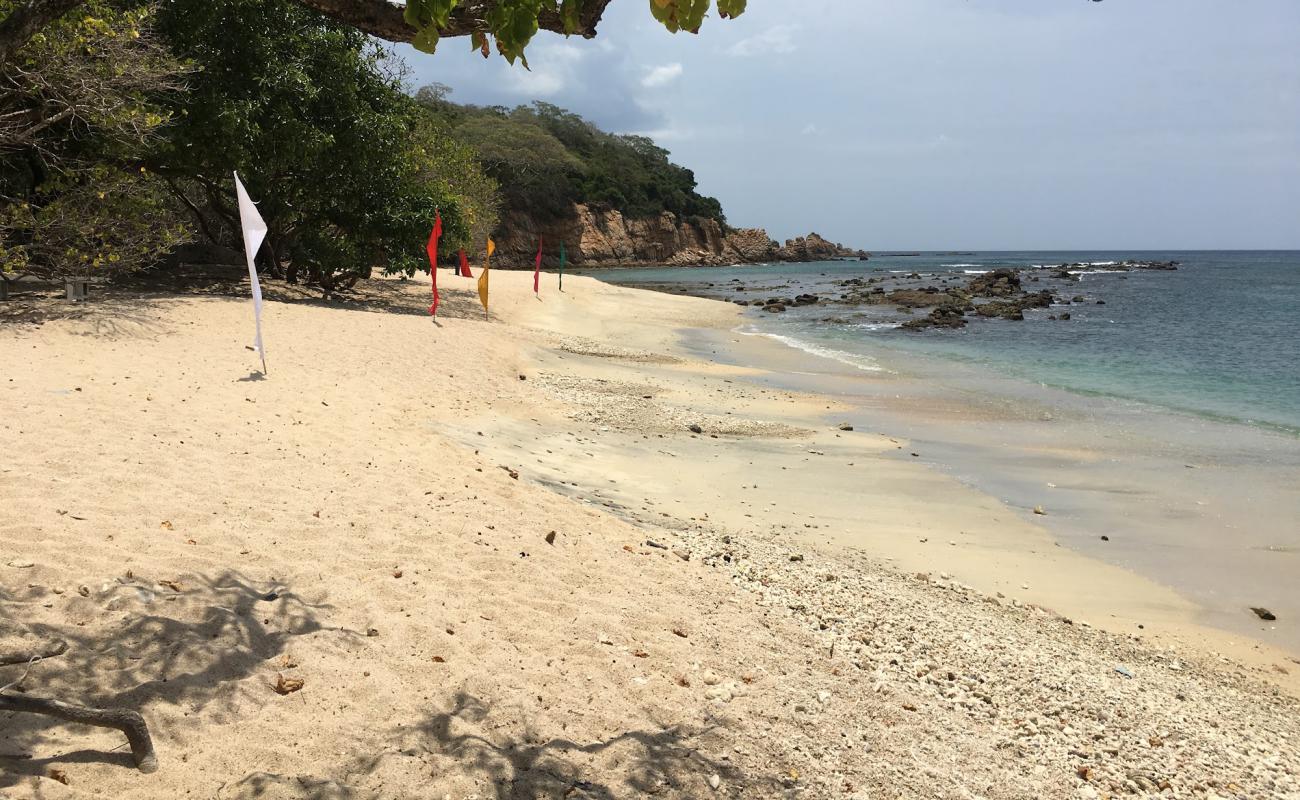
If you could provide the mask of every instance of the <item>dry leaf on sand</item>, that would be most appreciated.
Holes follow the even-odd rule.
[[[299,678],[287,678],[281,673],[277,673],[277,680],[273,687],[278,694],[287,695],[298,691],[303,688],[304,684],[303,680]]]

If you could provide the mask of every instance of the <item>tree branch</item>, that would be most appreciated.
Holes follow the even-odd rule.
[[[12,11],[0,24],[0,64],[7,62],[13,54],[35,35],[39,30],[55,21],[72,9],[82,4],[83,0],[20,0]]]
[[[23,712],[50,716],[69,722],[119,730],[125,734],[130,745],[135,763],[141,772],[152,773],[158,769],[158,762],[146,724],[141,715],[133,711],[122,709],[98,709],[68,704],[57,700],[10,694],[0,694],[0,711]]]
[[[14,651],[0,651],[0,666],[5,666],[29,663],[33,658],[40,659],[56,657],[66,652],[68,645],[64,640],[51,640],[37,647]]]
[[[410,42],[417,32],[403,19],[403,8],[384,0],[299,0],[302,4],[365,33],[394,42]],[[452,12],[447,27],[440,30],[440,37],[465,36],[475,32],[488,32],[486,18],[490,9],[497,4],[493,0],[470,0],[460,3]],[[612,0],[584,0],[576,34],[590,39],[596,35],[596,28],[605,9]],[[564,32],[563,20],[552,10],[546,10],[539,17],[539,29],[560,33]]]
[[[342,23],[374,36],[393,42],[410,42],[417,31],[405,22],[402,8],[385,0],[297,0],[302,4]],[[18,5],[0,24],[0,64],[4,63],[38,31],[81,4],[85,0],[19,0]],[[496,0],[465,0],[451,14],[448,26],[439,32],[442,37],[454,37],[489,31],[486,21],[488,13],[496,4]],[[576,34],[586,38],[593,38],[604,11],[612,0],[584,0]],[[558,13],[548,8],[539,15],[539,30],[564,33],[563,21]]]

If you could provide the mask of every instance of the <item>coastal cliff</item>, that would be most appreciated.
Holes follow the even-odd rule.
[[[506,267],[533,263],[539,235],[544,240],[543,266],[557,264],[559,243],[565,243],[569,264],[586,267],[642,265],[690,266],[783,261],[812,261],[839,258],[865,258],[869,254],[831,242],[814,233],[788,240],[782,245],[760,228],[727,229],[713,218],[683,218],[667,211],[651,217],[629,218],[616,209],[574,204],[573,215],[545,223],[523,213],[506,213],[496,238],[499,265]]]

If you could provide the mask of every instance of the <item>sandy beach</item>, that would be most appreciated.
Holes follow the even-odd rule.
[[[609,286],[590,278],[544,276],[540,300],[527,273],[492,271],[492,319],[486,320],[469,281],[446,277],[438,320],[428,319],[427,281],[373,280],[348,300],[323,301],[305,291],[268,286],[264,326],[270,375],[255,372],[251,311],[237,276],[146,293],[117,288],[83,306],[17,299],[0,326],[0,652],[65,639],[69,652],[36,664],[21,685],[29,694],[142,712],[151,726],[162,768],[148,776],[135,770],[120,734],[25,715],[0,715],[0,796],[294,798],[953,797],[1300,797],[1300,653],[1208,625],[1196,602],[1161,583],[1063,546],[1029,515],[911,458],[911,444],[827,392],[781,388],[769,380],[809,358],[774,341],[732,334],[741,312],[726,303]],[[0,670],[0,684],[20,678],[21,665]],[[274,689],[281,677],[302,686],[284,695]],[[700,342],[728,353],[706,358]]]

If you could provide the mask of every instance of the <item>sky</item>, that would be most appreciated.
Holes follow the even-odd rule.
[[[539,33],[527,50],[531,71],[471,53],[467,39],[445,39],[434,56],[399,47],[416,86],[435,81],[450,85],[456,102],[513,106],[540,99],[575,111],[609,131],[648,134],[695,174],[701,192],[719,198],[732,226],[763,227],[778,240],[815,231],[832,240],[867,249],[1300,249],[1300,0],[749,0],[747,13],[732,21],[708,17],[698,35],[669,33],[652,20],[645,0],[613,0],[593,40]]]

